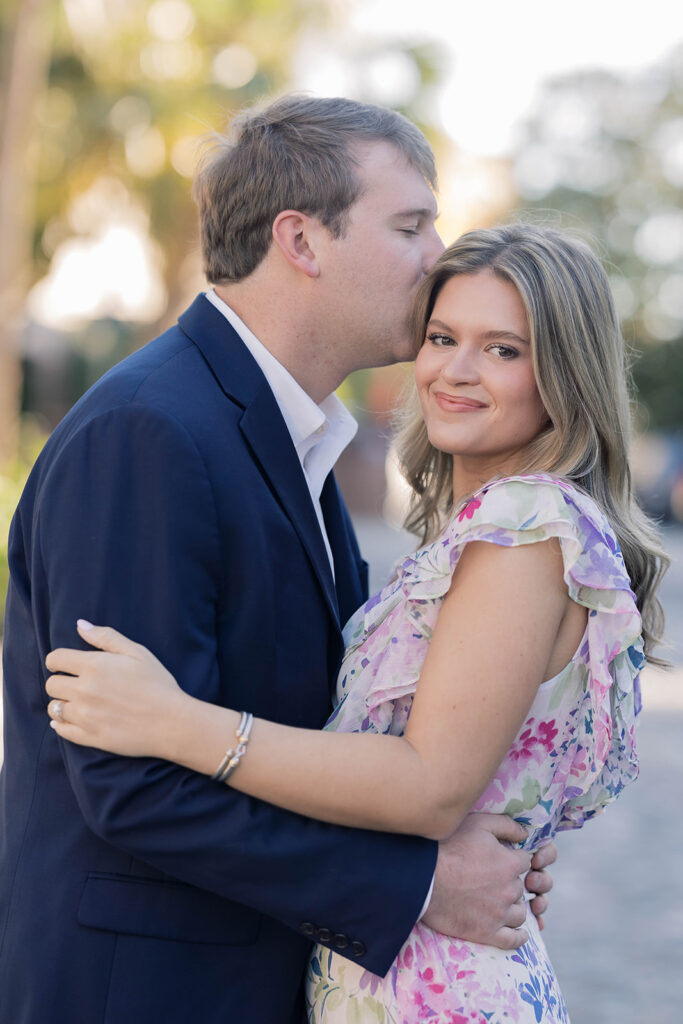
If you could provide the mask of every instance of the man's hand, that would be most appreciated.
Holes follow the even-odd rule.
[[[521,877],[534,867],[529,890],[541,894],[548,892],[553,882],[543,869],[557,857],[554,847],[546,847],[536,854],[534,866],[529,853],[507,847],[504,843],[522,842],[526,838],[527,832],[507,815],[469,814],[456,832],[447,840],[440,843],[433,894],[428,908],[422,919],[431,928],[454,937],[508,949],[519,947],[529,938],[524,926],[527,910]],[[533,911],[541,914],[547,902],[545,895],[538,895],[535,900],[541,901],[541,909]]]
[[[531,868],[525,879],[525,887],[531,893],[535,894],[530,903],[530,907],[537,920],[539,930],[543,930],[545,925],[542,916],[548,905],[547,893],[552,889],[553,881],[551,874],[546,869],[557,860],[557,847],[551,842],[536,851],[531,862]]]

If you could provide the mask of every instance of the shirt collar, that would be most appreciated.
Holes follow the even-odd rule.
[[[230,306],[211,289],[206,294],[206,298],[225,316],[246,346],[264,374],[276,400],[305,472],[310,476],[310,471],[306,464],[314,448],[319,449],[315,462],[315,481],[308,480],[319,496],[326,477],[341,453],[355,435],[358,425],[339,398],[333,393],[326,397],[318,406],[288,371],[252,332]]]

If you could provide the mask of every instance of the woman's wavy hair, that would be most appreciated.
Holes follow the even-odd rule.
[[[413,320],[416,342],[420,346],[437,297],[445,282],[454,276],[488,271],[516,286],[526,311],[536,383],[550,422],[521,454],[518,472],[548,472],[567,479],[595,499],[615,531],[643,620],[644,650],[649,661],[665,664],[650,653],[663,634],[663,613],[655,592],[669,561],[659,543],[657,532],[634,498],[628,456],[631,416],[624,345],[607,276],[595,253],[584,243],[554,230],[521,223],[466,233],[445,251],[424,280],[415,302]],[[452,456],[430,445],[415,388],[399,417],[397,448],[400,467],[413,492],[405,526],[426,541],[437,535],[452,507]]]

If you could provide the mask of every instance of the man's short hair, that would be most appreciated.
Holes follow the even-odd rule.
[[[401,114],[389,109],[341,98],[316,98],[289,94],[260,109],[248,109],[236,117],[229,135],[215,137],[215,144],[205,156],[195,180],[194,195],[198,205],[205,274],[212,284],[240,281],[253,272],[266,255],[272,241],[272,224],[281,210],[294,209],[318,218],[335,238],[343,236],[349,208],[360,196],[362,185],[356,172],[357,160],[352,150],[355,143],[383,141],[393,144],[409,164],[418,170],[434,190],[437,184],[433,152],[420,130]]]

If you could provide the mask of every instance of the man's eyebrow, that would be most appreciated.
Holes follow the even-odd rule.
[[[501,340],[506,339],[515,340],[526,345],[530,344],[529,338],[525,338],[510,330],[500,329],[498,330],[494,329],[482,333],[480,337],[487,340]],[[454,334],[453,328],[447,324],[435,318],[431,318],[427,325],[427,329],[432,327],[436,327]]]
[[[413,218],[435,220],[439,218],[439,211],[432,208],[422,207],[424,208],[418,208],[403,210],[392,215],[393,219],[408,219]]]

